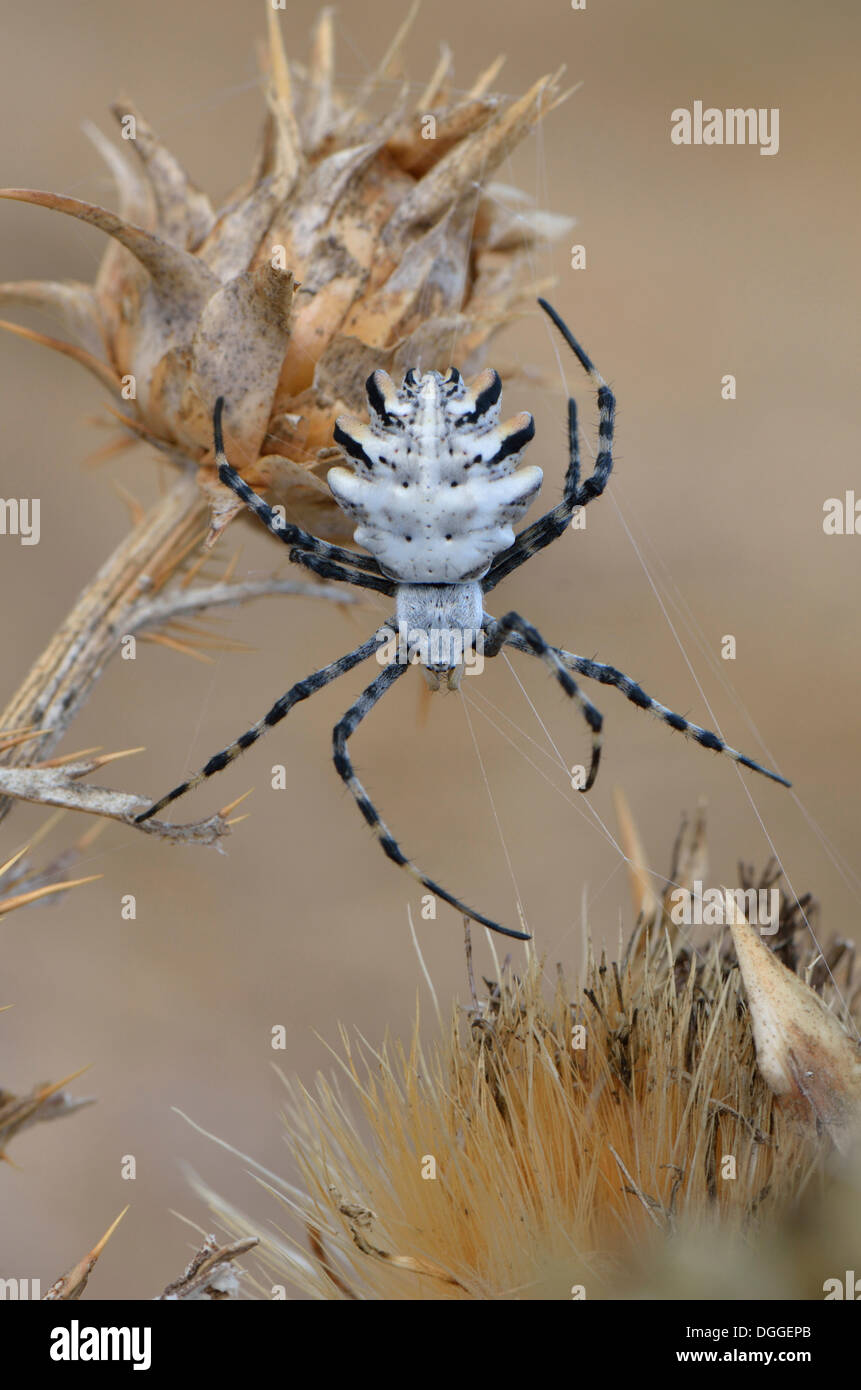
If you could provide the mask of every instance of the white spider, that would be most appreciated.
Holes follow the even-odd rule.
[[[518,467],[522,451],[535,434],[532,417],[525,413],[499,424],[500,378],[487,370],[468,388],[454,367],[447,374],[408,372],[399,390],[384,371],[373,372],[366,385],[370,422],[339,418],[333,435],[353,467],[331,468],[327,480],[337,503],[358,523],[353,537],[366,554],[331,545],[282,520],[238,475],[224,456],[221,424],[223,397],[214,406],[214,430],[219,476],[290,550],[289,558],[320,576],[368,588],[396,598],[395,617],[370,640],[294,685],[253,727],[136,819],[141,823],[227,765],[301,701],[380,650],[394,622],[400,638],[396,654],[336,725],[333,734],[335,766],[388,857],[460,912],[495,931],[521,939],[529,939],[471,909],[428,877],[403,853],[354,773],[346,742],[366,715],[415,659],[424,667],[436,689],[441,673],[456,687],[466,651],[479,650],[493,658],[506,644],[544,660],[568,696],[575,701],[592,733],[591,764],[581,791],[592,787],[600,758],[602,715],[580,690],[571,672],[617,687],[637,706],[651,711],[672,728],[786,786],[789,782],[728,746],[718,735],[689,722],[645,693],[638,684],[619,670],[547,644],[539,632],[514,611],[497,620],[484,611],[483,598],[500,580],[566,531],[575,510],[602,494],[611,473],[615,398],[562,320],[545,301],[539,300],[596,386],[599,411],[599,448],[591,476],[581,483],[576,405],[568,400],[569,460],[561,502],[515,537],[513,528],[541,487],[542,471],[534,466]]]

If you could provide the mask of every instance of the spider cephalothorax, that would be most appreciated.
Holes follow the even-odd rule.
[[[334,764],[388,857],[446,902],[494,931],[526,940],[525,934],[504,927],[473,910],[429,878],[405,856],[356,776],[346,746],[357,726],[413,661],[418,660],[438,685],[439,672],[448,672],[453,687],[467,649],[494,658],[506,644],[543,660],[580,711],[591,732],[591,762],[579,789],[589,791],[598,770],[602,716],[576,683],[572,672],[620,689],[636,707],[649,710],[671,728],[786,786],[787,781],[727,745],[719,735],[697,726],[647,695],[637,683],[615,668],[549,645],[535,628],[514,611],[497,620],[484,610],[483,598],[500,580],[568,530],[575,510],[601,495],[611,474],[615,400],[612,392],[553,308],[539,300],[596,386],[599,415],[599,446],[592,475],[581,483],[577,415],[573,399],[568,404],[569,462],[561,501],[515,537],[513,527],[541,486],[542,472],[536,467],[518,467],[521,452],[533,436],[532,418],[525,413],[499,425],[500,380],[495,371],[484,372],[469,389],[453,367],[448,374],[408,372],[399,391],[382,370],[368,378],[369,424],[341,418],[334,435],[353,467],[331,469],[328,480],[335,499],[358,523],[354,538],[367,555],[330,544],[281,519],[242,479],[224,457],[221,424],[223,399],[215,403],[214,430],[220,477],[289,549],[290,559],[318,575],[377,591],[396,599],[396,611],[389,623],[356,649],[298,682],[248,731],[136,819],[143,822],[231,761],[303,700],[374,654],[381,656],[395,626],[398,638],[382,670],[333,729]]]

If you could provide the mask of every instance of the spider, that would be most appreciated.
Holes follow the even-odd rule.
[[[615,396],[557,313],[544,299],[540,303],[597,389],[599,447],[592,474],[581,482],[576,404],[568,401],[569,459],[562,500],[515,537],[513,527],[541,487],[542,471],[534,466],[519,467],[520,455],[535,433],[531,415],[524,413],[500,424],[501,379],[488,369],[469,388],[453,366],[446,375],[408,371],[399,390],[383,370],[373,372],[366,384],[370,423],[343,416],[336,423],[333,437],[352,466],[331,468],[327,481],[336,501],[358,524],[353,537],[365,554],[328,543],[281,519],[243,480],[225,459],[222,430],[223,396],[215,404],[213,425],[219,476],[278,539],[289,546],[289,559],[320,576],[379,592],[395,599],[395,615],[372,638],[292,686],[255,725],[135,819],[141,823],[228,765],[301,702],[375,654],[382,663],[394,624],[398,637],[397,651],[339,721],[333,732],[334,765],[387,856],[443,901],[494,932],[526,941],[528,934],[507,928],[472,909],[427,876],[402,851],[354,772],[347,745],[357,727],[412,663],[421,665],[432,688],[437,689],[444,674],[451,689],[458,686],[464,659],[476,651],[493,658],[507,645],[543,661],[580,712],[591,734],[591,764],[580,791],[587,792],[594,783],[600,758],[602,715],[582,691],[571,672],[619,689],[638,708],[649,710],[671,728],[785,786],[788,782],[646,694],[634,680],[615,668],[548,644],[534,626],[513,610],[497,620],[484,610],[483,599],[501,580],[566,532],[575,511],[603,494],[612,469]]]

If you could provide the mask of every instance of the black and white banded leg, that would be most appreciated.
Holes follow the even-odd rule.
[[[315,555],[325,560],[346,565],[353,570],[359,570],[381,577],[382,571],[374,558],[324,541],[281,518],[245,481],[227,460],[224,450],[222,419],[225,402],[224,397],[219,397],[214,408],[213,423],[215,454],[220,480],[234,492],[262,522],[271,533],[284,543]],[[345,578],[343,574],[330,573],[328,577]],[[346,582],[358,583],[355,579]]]
[[[592,474],[581,484],[577,409],[574,399],[568,400],[569,463],[565,478],[562,501],[518,535],[513,544],[496,558],[482,583],[483,592],[488,592],[512,571],[563,534],[570,523],[575,509],[588,504],[604,491],[613,468],[612,452],[615,415],[615,398],[611,390],[561,318],[545,300],[539,298],[539,303],[559,330],[596,386],[599,411],[599,446]]]
[[[545,641],[537,629],[515,612],[510,612],[498,620],[484,615],[484,630],[486,634],[484,654],[489,657],[495,657],[505,644],[510,643],[526,653],[541,658],[552,672],[567,695],[576,702],[592,733],[592,747],[591,762],[584,786],[578,789],[585,793],[591,788],[596,778],[600,760],[602,715],[582,692],[563,664],[560,652]]]
[[[506,928],[470,908],[423,873],[402,851],[356,776],[347,749],[347,742],[360,723],[401,675],[410,667],[393,661],[382,671],[337,724],[333,732],[333,759],[336,770],[351,792],[366,822],[373,830],[384,852],[394,863],[403,868],[431,893],[448,903],[460,913],[499,934],[522,940],[530,940],[529,934]]]
[[[303,566],[321,577],[335,580],[379,592],[392,597],[396,590],[396,582],[383,576],[360,572],[330,560],[316,553],[293,547],[289,553],[289,561]]]
[[[612,666],[575,655],[563,649],[555,648],[555,654],[565,667],[600,683],[617,688],[637,707],[651,712],[670,727],[706,748],[726,755],[740,764],[784,786],[791,787],[791,782],[728,745],[719,735],[693,723],[651,697],[632,679]],[[527,649],[516,636],[511,636],[510,644],[523,650]]]
[[[354,650],[293,685],[260,720],[236,740],[211,758],[199,772],[176,787],[135,818],[135,823],[141,823],[157,815],[166,807],[208,778],[221,771],[288,714],[295,704],[309,697],[371,656],[385,639],[376,635]]]

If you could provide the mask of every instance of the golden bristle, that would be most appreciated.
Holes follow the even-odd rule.
[[[698,951],[657,925],[618,963],[591,957],[579,985],[551,973],[531,950],[521,976],[505,965],[484,999],[459,1012],[430,1046],[422,1044],[419,1018],[406,1046],[387,1038],[378,1049],[342,1030],[334,1079],[319,1075],[314,1086],[288,1084],[287,1140],[303,1186],[282,1183],[267,1171],[262,1180],[293,1222],[293,1239],[260,1228],[259,1296],[288,1283],[302,1296],[324,1299],[533,1299],[754,1296],[758,1278],[786,1296],[815,1296],[846,1240],[834,1220],[834,1187],[858,1188],[861,1168],[833,1169],[834,1147],[861,1117],[857,1047],[848,1035],[854,1026],[833,979],[819,996],[803,979],[816,955],[802,918],[784,901],[781,921],[792,934],[799,974],[792,974],[758,938],[759,977],[776,977],[764,1015],[742,944],[740,973],[725,934]],[[785,1027],[788,1045],[829,1064],[831,1126],[779,1095],[759,1033],[766,1024],[772,1044]],[[803,1193],[824,1230],[818,1250],[786,1264]],[[252,1229],[235,1207],[197,1183],[211,1209],[234,1236]],[[677,864],[700,842],[700,817],[685,850],[676,849]],[[709,1269],[696,1252],[714,1250]],[[730,1278],[746,1293],[725,1291]]]

